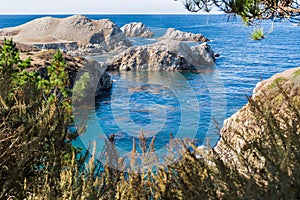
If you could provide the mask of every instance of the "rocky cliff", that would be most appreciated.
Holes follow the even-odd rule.
[[[213,52],[206,43],[200,45],[195,47],[191,48],[185,43],[173,40],[164,40],[150,45],[132,47],[107,62],[108,70],[122,70],[126,71],[131,70],[138,70],[161,71],[196,71],[205,67],[210,67],[214,65],[214,54]]]
[[[109,20],[108,19],[98,20],[92,20],[84,16],[78,15],[74,15],[63,19],[48,17],[39,18],[22,25],[16,27],[1,29],[0,32],[0,38],[13,38],[15,42],[18,42],[32,45],[39,48],[50,49],[55,49],[59,48],[66,51],[75,50],[82,53],[97,53],[115,51],[123,50],[131,46],[131,44],[119,27]]]
[[[252,96],[247,104],[240,110],[224,122],[224,125],[221,131],[221,138],[214,149],[221,157],[221,159],[231,166],[238,168],[238,170],[250,176],[251,173],[261,173],[260,170],[268,171],[274,170],[277,165],[281,167],[286,165],[288,161],[287,155],[294,155],[298,150],[293,148],[299,146],[300,125],[299,123],[300,117],[299,113],[300,101],[300,68],[293,68],[281,73],[277,74],[270,78],[257,84]],[[259,170],[257,171],[249,171],[250,168]],[[294,166],[289,163],[287,166]],[[293,169],[287,169],[288,172]]]

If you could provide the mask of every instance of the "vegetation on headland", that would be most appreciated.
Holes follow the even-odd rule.
[[[0,195],[1,199],[9,198],[14,196],[19,199],[23,199],[28,195],[27,191],[36,192],[41,187],[41,183],[47,179],[48,186],[55,185],[60,176],[60,172],[64,163],[73,150],[70,143],[71,139],[67,129],[71,121],[71,107],[70,102],[67,96],[66,86],[66,78],[62,77],[64,69],[64,62],[61,57],[61,53],[58,51],[52,62],[52,65],[48,69],[48,77],[43,78],[39,76],[38,72],[30,70],[30,58],[22,61],[19,57],[19,51],[11,40],[5,40],[3,47],[0,48],[0,112],[0,150],[1,154],[0,181],[1,188]],[[56,189],[54,186],[52,193],[57,194]]]
[[[48,68],[48,77],[40,77],[38,73],[30,70],[30,59],[24,60],[19,59],[19,52],[12,41],[6,40],[0,50],[0,195],[0,199],[300,199],[300,113],[299,86],[287,82],[279,83],[268,93],[249,100],[249,105],[253,114],[255,121],[259,126],[260,134],[255,137],[247,137],[252,130],[245,128],[231,127],[231,131],[247,144],[240,151],[236,151],[235,144],[227,138],[222,135],[223,147],[227,148],[235,158],[234,162],[224,159],[224,155],[213,149],[203,150],[198,149],[192,145],[179,141],[171,141],[181,143],[182,157],[175,162],[167,162],[168,158],[172,159],[172,152],[166,157],[166,165],[154,171],[144,171],[141,165],[140,169],[133,168],[127,171],[118,171],[107,166],[100,166],[94,156],[90,157],[72,146],[71,141],[77,136],[70,133],[68,128],[72,120],[71,103],[66,87],[68,83],[68,78],[65,69],[65,62],[62,58],[60,50],[57,52]],[[118,158],[113,145],[107,145],[106,149],[108,161],[121,165],[122,159]],[[145,137],[141,136],[140,143],[144,155],[155,150],[150,147],[146,147]],[[133,148],[131,163],[136,162],[135,158],[136,148]],[[281,99],[273,98],[270,93]]]

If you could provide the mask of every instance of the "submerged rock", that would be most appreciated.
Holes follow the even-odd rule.
[[[208,39],[201,34],[196,34],[187,32],[183,32],[178,30],[176,30],[173,28],[169,28],[165,34],[160,38],[158,39],[160,40],[164,40],[168,39],[170,40],[187,41],[202,42],[206,42],[210,40]]]
[[[124,52],[121,53],[112,59],[107,62],[108,70],[120,70],[124,71],[133,70],[165,71],[197,71],[203,67],[212,66],[214,65],[214,57],[212,53],[207,51],[210,47],[206,44],[202,44],[196,47],[191,48],[185,43],[173,40],[165,40],[152,44],[143,46],[133,47],[130,48]]]
[[[121,26],[121,30],[125,33],[126,36],[131,37],[145,37],[143,38],[152,37],[154,36],[154,33],[149,29],[141,22],[134,22],[127,24],[122,27]]]
[[[80,53],[97,53],[114,51],[123,50],[132,45],[118,26],[109,20],[108,19],[98,20],[92,20],[84,16],[78,15],[74,15],[63,19],[48,17],[39,18],[22,25],[16,27],[1,29],[0,32],[0,38],[13,38],[15,42],[18,42],[35,46],[35,47],[47,49],[61,49],[65,51],[76,51]]]

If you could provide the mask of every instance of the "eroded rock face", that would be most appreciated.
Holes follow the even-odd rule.
[[[173,28],[169,28],[165,34],[160,38],[158,39],[160,40],[164,40],[169,39],[169,40],[186,41],[202,42],[206,42],[210,40],[208,39],[201,34],[196,34],[187,32],[183,32],[178,30],[176,30]]]
[[[86,71],[88,73],[90,78],[89,82],[90,84],[86,90],[86,92],[90,94],[85,94],[85,96],[93,96],[93,97],[101,95],[101,90],[106,90],[111,88],[111,83],[110,76],[105,72],[106,68],[106,65],[100,64],[96,61],[92,60],[88,60],[82,57],[69,56],[65,54],[63,56],[66,62],[70,83],[70,88],[73,88],[76,80],[77,80],[81,77],[77,77],[78,73],[82,74]],[[53,57],[56,51],[54,50],[49,50],[47,51],[41,51],[37,52],[23,53],[20,55],[21,59],[25,59],[30,56],[31,60],[32,70],[38,71],[42,77],[47,78],[47,66],[51,65],[50,61]]]
[[[206,43],[203,43],[199,45],[191,47],[192,51],[200,53],[199,54],[199,55],[203,55],[202,56],[207,63],[214,63],[215,61],[215,54],[211,47],[205,42]]]
[[[72,50],[76,50],[81,53],[97,53],[114,51],[123,50],[131,46],[131,44],[119,27],[109,20],[108,19],[98,20],[92,20],[86,17],[79,15],[74,15],[63,19],[48,17],[39,18],[22,25],[16,27],[1,29],[0,32],[0,38],[8,37],[7,38],[13,37],[14,41],[35,46],[39,48],[52,49],[60,48],[67,51]]]
[[[197,47],[191,48],[186,44],[182,42],[171,40],[165,40],[153,44],[142,46],[132,47],[107,62],[108,70],[121,70],[125,71],[132,70],[164,71],[196,71],[201,68],[214,65],[214,59],[213,55],[209,52],[207,52],[208,44],[202,44]]]
[[[221,130],[221,137],[214,149],[221,157],[225,163],[238,168],[240,172],[247,174],[249,173],[239,157],[241,155],[247,159],[249,163],[259,169],[263,169],[266,161],[264,157],[252,147],[247,147],[247,145],[251,145],[253,142],[257,141],[262,137],[266,137],[266,120],[253,111],[254,107],[249,103],[225,121],[222,129]],[[290,69],[282,73],[277,74],[270,78],[257,84],[255,89],[251,98],[261,110],[264,114],[272,116],[276,119],[279,127],[285,130],[287,122],[293,127],[298,129],[299,134],[300,129],[293,124],[293,122],[297,117],[294,111],[292,111],[288,101],[284,99],[287,98],[293,101],[299,101],[300,97],[300,67],[296,68]],[[259,144],[268,148],[270,144],[268,140],[264,140],[264,144]],[[284,97],[282,91],[286,92],[286,97]],[[281,133],[283,137],[289,137],[285,135],[285,133]]]
[[[89,98],[94,98],[95,96],[99,96],[102,94],[102,90],[106,90],[111,88],[112,84],[110,78],[110,76],[105,72],[107,67],[104,63],[100,63],[94,60],[85,60],[84,63],[84,68],[80,69],[80,73],[76,74],[80,76],[75,79],[79,80],[81,74],[87,73],[89,76],[88,84],[87,88],[84,91],[84,96]]]
[[[140,22],[133,22],[128,24],[127,24],[122,27],[121,26],[121,30],[125,33],[126,36],[131,37],[145,37],[143,38],[153,37],[154,35],[155,34],[142,23]]]

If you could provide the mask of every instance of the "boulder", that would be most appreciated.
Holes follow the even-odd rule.
[[[121,30],[125,33],[126,36],[131,37],[145,37],[143,38],[152,37],[154,36],[154,33],[149,29],[141,22],[134,22],[127,24],[122,27],[121,26]]]
[[[1,29],[0,32],[0,39],[5,37],[8,38],[13,38],[15,42],[31,45],[39,48],[50,49],[55,49],[59,48],[65,51],[73,50],[83,53],[97,52],[97,53],[114,51],[123,50],[132,45],[118,26],[109,20],[108,19],[98,20],[92,20],[84,16],[79,15],[76,15],[62,19],[50,17],[39,18],[22,25],[16,27]]]
[[[197,34],[185,32],[180,31],[173,28],[169,28],[165,34],[160,38],[158,39],[160,40],[164,40],[168,39],[170,40],[187,41],[202,42],[206,42],[210,40],[208,39],[201,34]]]
[[[133,70],[163,71],[196,71],[204,67],[210,67],[214,65],[214,57],[209,55],[212,52],[207,52],[208,44],[202,44],[197,47],[191,48],[185,43],[173,40],[165,40],[153,44],[142,46],[132,47],[125,51],[121,53],[107,62],[108,70],[120,70],[124,71]]]

